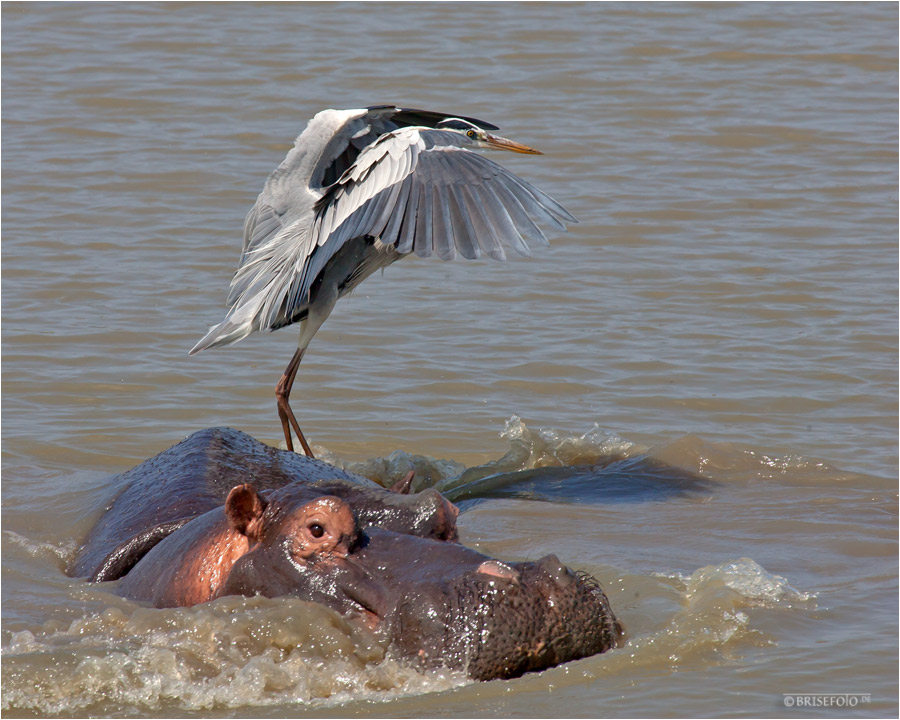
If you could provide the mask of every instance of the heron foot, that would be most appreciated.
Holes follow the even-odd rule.
[[[289,405],[287,397],[279,394],[276,389],[276,395],[277,407],[285,438],[287,450],[294,451],[291,433],[291,427],[296,434],[304,453],[307,457],[314,458],[314,455]]]
[[[304,452],[307,457],[314,458],[312,451],[289,405],[289,397],[299,364],[306,348],[300,347],[295,353],[276,386],[275,391],[278,414],[281,422],[286,442],[286,446],[289,451],[294,451],[291,433],[291,427],[296,434]]]

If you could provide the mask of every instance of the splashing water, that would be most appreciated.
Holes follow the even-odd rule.
[[[385,643],[322,606],[290,598],[274,599],[229,597],[191,608],[157,609],[140,607],[124,601],[58,628],[53,622],[38,631],[13,632],[2,648],[4,663],[2,709],[27,708],[38,713],[87,712],[98,702],[112,703],[124,712],[143,712],[175,706],[191,710],[296,704],[325,706],[353,699],[383,700],[409,694],[446,689],[468,682],[462,675],[445,672],[419,673],[385,656]]]

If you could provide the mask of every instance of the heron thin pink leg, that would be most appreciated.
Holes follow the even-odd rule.
[[[305,348],[298,348],[276,386],[275,393],[278,413],[282,426],[288,450],[294,451],[291,433],[291,426],[296,434],[306,456],[315,458],[289,404],[289,397],[295,377],[305,350]]]

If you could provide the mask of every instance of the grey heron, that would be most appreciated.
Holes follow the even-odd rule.
[[[443,259],[488,257],[503,261],[506,247],[523,256],[530,256],[529,243],[548,244],[539,222],[565,230],[565,222],[578,222],[556,200],[473,149],[492,149],[539,155],[540,151],[490,133],[498,127],[473,118],[387,105],[359,109],[325,110],[315,115],[270,177],[244,221],[242,254],[227,297],[228,311],[224,320],[213,327],[190,351],[191,355],[207,348],[230,344],[263,329],[272,331],[301,321],[298,347],[276,386],[276,403],[288,450],[293,450],[291,427],[308,457],[313,454],[288,402],[297,369],[311,340],[331,312],[336,302],[376,271],[413,252],[424,258],[433,254]]]

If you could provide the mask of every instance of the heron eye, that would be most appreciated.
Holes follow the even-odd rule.
[[[325,529],[319,524],[315,523],[309,526],[309,531],[312,536],[317,539],[322,537],[325,533]]]
[[[466,132],[468,137],[473,139],[476,138],[477,134],[475,130],[471,129]]]

